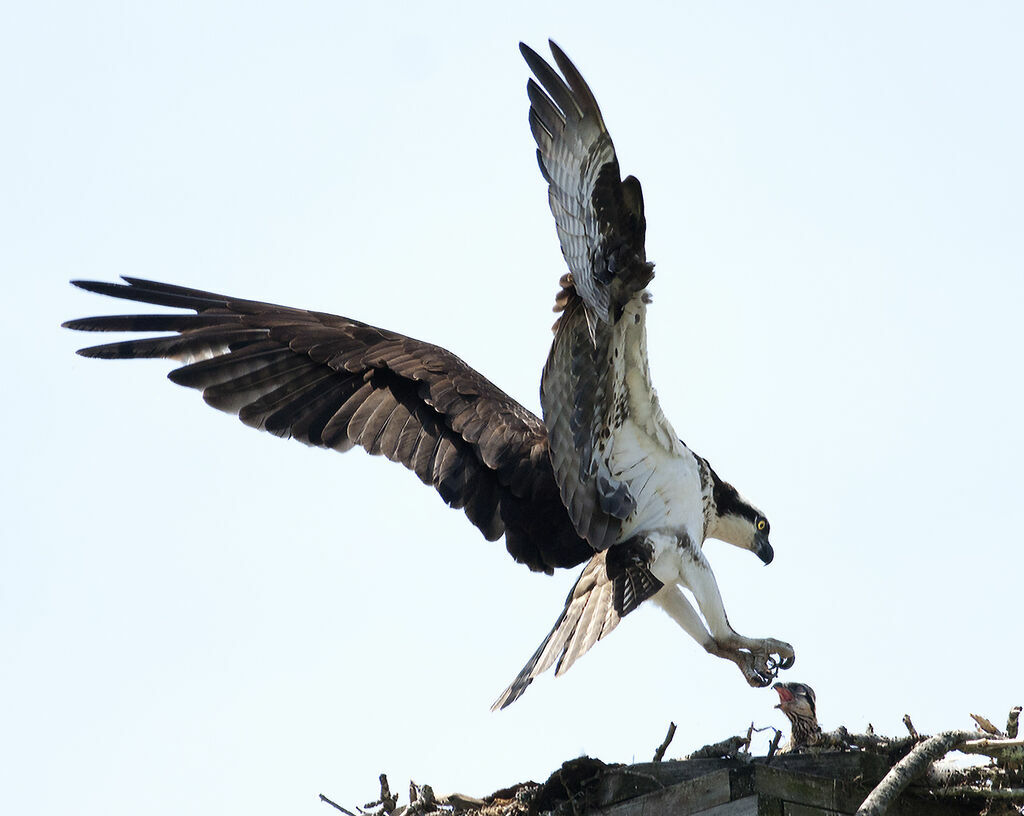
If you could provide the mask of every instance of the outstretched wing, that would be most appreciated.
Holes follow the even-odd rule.
[[[554,42],[550,42],[553,57],[564,78],[527,45],[520,43],[520,51],[541,85],[530,79],[527,86],[530,102],[529,123],[537,145],[538,164],[549,185],[549,204],[555,220],[561,248],[570,271],[572,284],[587,306],[588,315],[606,323],[617,320],[622,306],[653,278],[653,265],[646,262],[644,245],[645,227],[642,193],[638,180],[631,176],[622,182],[615,152],[594,95],[574,65]]]
[[[345,451],[356,445],[405,465],[436,490],[450,506],[460,508],[489,541],[505,535],[507,549],[516,560],[542,572],[587,561],[594,551],[577,535],[560,500],[549,459],[547,436],[543,422],[448,350],[343,317],[239,299],[193,289],[125,277],[126,284],[74,281],[82,289],[132,301],[187,309],[195,312],[95,317],[69,321],[64,327],[85,331],[167,332],[171,335],[134,339],[81,349],[82,356],[104,358],[170,358],[186,363],[168,374],[173,382],[202,390],[206,403],[237,415],[245,424],[311,445]]]
[[[628,542],[595,555],[585,567],[566,599],[565,607],[551,631],[511,684],[493,704],[492,710],[502,709],[510,705],[522,695],[535,678],[556,664],[555,676],[559,676],[569,669],[575,661],[615,628],[623,617],[660,590],[663,585],[648,569],[652,552],[649,546],[642,543]]]
[[[570,273],[563,281],[555,309],[562,311],[542,380],[541,398],[555,475],[562,499],[577,530],[598,551],[630,538],[639,520],[655,514],[644,503],[654,461],[674,449],[674,434],[662,415],[648,377],[645,341],[645,288],[653,276],[653,265],[646,261],[644,245],[645,224],[640,183],[632,176],[622,182],[614,149],[593,94],[573,64],[553,42],[550,47],[561,76],[537,54],[521,44],[522,54],[543,87],[529,81],[530,120],[542,173],[549,184],[549,201]]]

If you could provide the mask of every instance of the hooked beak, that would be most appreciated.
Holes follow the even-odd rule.
[[[769,542],[767,535],[760,533],[756,533],[754,537],[754,551],[758,558],[766,565],[770,564],[773,560],[774,556],[774,552],[772,547]]]
[[[785,703],[791,702],[796,698],[784,683],[775,683],[772,687],[779,694],[780,702],[774,707],[781,710]]]

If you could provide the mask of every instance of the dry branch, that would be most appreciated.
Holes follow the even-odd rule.
[[[1024,758],[1024,739],[990,739],[982,738],[965,742],[958,750],[966,753],[986,755],[992,757],[1001,756],[1007,753],[1013,754],[1020,753]]]
[[[981,715],[972,714],[969,715],[976,722],[980,729],[990,735],[997,736],[1002,736],[1002,732],[988,719]]]
[[[319,794],[319,798],[321,801],[330,805],[336,809],[344,813],[348,816],[355,816],[357,815],[340,805],[330,799],[323,794]]]
[[[1006,729],[1006,733],[1009,738],[1016,738],[1018,734],[1019,716],[1022,710],[1022,706],[1015,706],[1009,713]]]
[[[951,786],[930,791],[930,795],[940,798],[960,798],[969,797],[1002,800],[1024,803],[1024,788],[996,788],[965,786]]]
[[[916,779],[924,774],[931,762],[943,756],[950,751],[974,737],[976,732],[958,730],[945,732],[922,741],[905,757],[896,764],[866,798],[858,810],[856,816],[882,816],[906,788]],[[913,728],[908,715],[904,720],[909,730]]]
[[[741,749],[749,745],[749,738],[734,736],[713,744],[706,745],[685,757],[689,760],[700,759],[735,758]]]
[[[676,730],[676,724],[671,721],[666,735],[663,741],[656,750],[653,758],[653,762],[660,762],[663,760],[665,753],[675,734]]]

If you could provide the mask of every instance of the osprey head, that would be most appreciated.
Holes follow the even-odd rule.
[[[788,683],[778,682],[772,687],[777,691],[780,701],[776,708],[780,709],[790,721],[792,728],[791,741],[794,748],[814,743],[816,736],[822,731],[816,717],[816,700],[814,690],[809,686],[798,682]]]
[[[711,522],[707,535],[738,547],[754,552],[765,565],[771,563],[775,554],[769,541],[770,525],[764,514],[746,501],[732,485],[720,479],[712,468],[708,467],[712,481],[712,498],[713,510]]]

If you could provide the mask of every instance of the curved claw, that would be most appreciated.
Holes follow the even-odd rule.
[[[788,643],[770,638],[767,638],[760,642],[760,648],[756,650],[757,654],[764,657],[765,661],[774,668],[779,669],[788,669],[795,663],[795,653],[793,647]],[[779,656],[777,660],[775,656]]]
[[[750,686],[756,688],[763,688],[769,686],[772,682],[775,675],[765,676],[756,672],[751,674],[747,679]]]
[[[744,651],[738,651],[733,658],[749,685],[756,688],[765,687],[771,683],[778,672],[764,660],[752,653]]]
[[[777,676],[779,671],[790,668],[795,663],[795,654],[793,648],[787,643],[769,638],[756,641],[747,641],[747,644],[738,648],[724,648],[715,644],[715,648],[707,649],[717,655],[728,659],[735,663],[750,686],[757,688],[769,686]]]
[[[777,677],[779,671],[790,668],[795,663],[795,654],[793,648],[787,643],[769,638],[761,641],[757,649],[744,653],[744,659],[739,665],[749,684],[754,687],[766,687]]]

